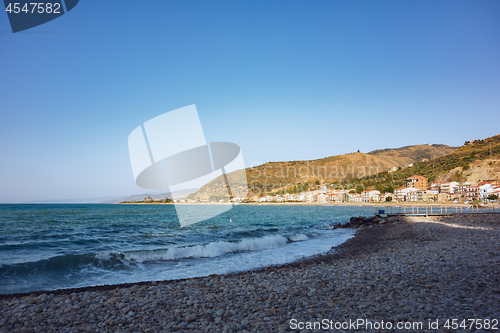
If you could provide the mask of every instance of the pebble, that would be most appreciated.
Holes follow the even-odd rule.
[[[185,317],[185,321],[188,322],[188,323],[193,321],[196,320],[197,317],[196,314],[190,314]]]
[[[52,331],[71,332],[84,331],[107,332],[269,332],[290,331],[290,320],[306,321],[326,319],[336,321],[363,318],[387,322],[439,320],[440,328],[435,330],[424,327],[422,332],[445,332],[444,325],[447,318],[478,318],[487,319],[500,318],[500,214],[482,214],[471,217],[466,215],[459,217],[406,218],[397,223],[386,223],[356,230],[356,236],[325,255],[278,267],[221,276],[215,275],[194,279],[108,287],[86,288],[75,291],[56,291],[20,296],[0,295],[0,332]]]

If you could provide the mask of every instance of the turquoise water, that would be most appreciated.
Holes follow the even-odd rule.
[[[332,230],[331,224],[346,223],[353,215],[373,215],[373,207],[309,206],[239,206],[217,217],[185,227],[180,227],[173,205],[107,205],[101,204],[41,205],[0,205],[0,294],[133,282],[184,278],[239,271],[286,263],[325,252],[352,236],[352,230]]]

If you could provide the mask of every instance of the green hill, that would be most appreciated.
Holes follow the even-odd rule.
[[[271,162],[258,166],[245,169],[246,178],[249,185],[249,191],[248,196],[256,195],[281,193],[286,192],[295,193],[325,185],[342,183],[376,175],[386,172],[392,168],[402,168],[412,163],[424,160],[428,160],[440,157],[454,151],[457,148],[444,145],[434,145],[424,144],[390,149],[376,150],[366,154],[359,152],[328,157],[314,160]],[[225,194],[225,181],[222,176],[204,186],[187,198],[192,199],[216,200]],[[228,174],[228,179],[231,184],[236,184],[237,192],[245,188],[244,178],[241,172]],[[233,194],[234,198],[239,195]]]
[[[435,181],[456,181],[460,182],[484,180],[497,177],[500,157],[500,134],[486,139],[467,142],[462,146],[448,154],[425,162],[415,162],[412,167],[402,168],[394,172],[383,172],[377,175],[371,175],[351,180],[351,183],[360,184],[366,188],[375,188],[385,192],[405,185],[405,179],[415,174],[424,176],[428,178],[430,182]],[[484,179],[480,179],[475,175],[481,167],[483,171],[481,174]]]

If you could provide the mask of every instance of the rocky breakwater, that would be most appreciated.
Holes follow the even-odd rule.
[[[393,223],[402,221],[399,217],[395,216],[382,217],[378,215],[374,216],[368,217],[363,216],[351,217],[349,222],[344,224],[339,223],[333,226],[333,228],[351,228],[356,229],[362,226],[368,226],[378,224]]]

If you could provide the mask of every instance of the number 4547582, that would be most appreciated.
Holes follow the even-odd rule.
[[[443,326],[448,329],[452,329],[455,330],[460,328],[463,329],[471,329],[478,330],[483,328],[487,330],[494,329],[498,329],[499,319],[466,319],[462,320],[452,319],[448,319]]]
[[[6,9],[7,12],[17,14],[22,12],[27,13],[37,13],[41,14],[45,13],[50,14],[54,13],[55,14],[60,14],[61,7],[60,3],[53,3],[55,4],[49,3],[26,3],[21,7],[21,3],[9,3]]]

